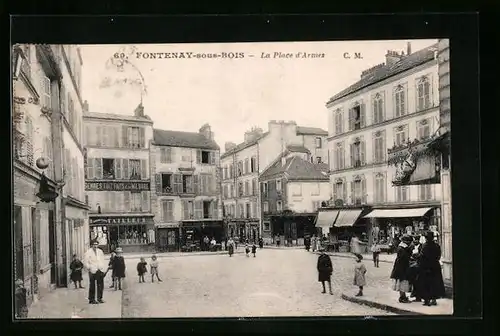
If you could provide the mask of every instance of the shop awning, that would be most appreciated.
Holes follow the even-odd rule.
[[[428,211],[432,209],[430,206],[426,208],[422,208],[402,209],[377,209],[364,216],[366,218],[395,218],[416,217],[421,217],[425,215]]]
[[[354,225],[354,224],[360,215],[362,211],[361,209],[351,209],[347,210],[341,210],[337,219],[335,223],[335,227],[339,227],[350,226]]]
[[[317,227],[328,228],[332,227],[338,215],[339,211],[340,210],[322,210],[324,211],[319,211],[317,216],[316,219],[315,226]]]

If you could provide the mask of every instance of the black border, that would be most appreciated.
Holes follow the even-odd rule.
[[[297,15],[256,15],[230,16],[226,15],[149,17],[115,16],[60,17],[48,16],[11,16],[11,43],[161,43],[196,42],[294,41],[357,39],[400,39],[449,37],[451,50],[452,113],[453,249],[455,314],[453,318],[435,317],[425,317],[425,324],[422,318],[403,316],[370,320],[359,318],[299,318],[289,319],[267,318],[238,320],[234,319],[209,320],[205,319],[171,320],[147,320],[147,325],[136,320],[118,321],[74,321],[70,323],[24,322],[13,324],[17,331],[41,330],[118,331],[137,331],[152,330],[200,332],[284,332],[289,333],[344,332],[348,333],[368,331],[386,334],[411,334],[432,331],[442,334],[480,333],[480,317],[482,308],[481,273],[481,212],[479,150],[479,127],[478,42],[479,22],[477,13],[461,14]]]

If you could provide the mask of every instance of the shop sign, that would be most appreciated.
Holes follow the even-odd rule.
[[[131,224],[129,225],[136,224],[146,224],[147,222],[146,218],[144,217],[99,217],[97,218],[89,218],[89,225],[108,224]]]
[[[145,191],[150,190],[150,181],[138,182],[116,181],[108,182],[85,182],[85,190],[92,191]]]

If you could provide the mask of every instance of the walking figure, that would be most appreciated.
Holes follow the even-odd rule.
[[[122,290],[121,283],[122,278],[125,278],[125,270],[126,268],[124,258],[122,255],[122,248],[118,247],[115,252],[116,252],[116,254],[110,263],[111,263],[112,275],[114,287],[115,290]]]
[[[247,244],[249,243],[245,243],[245,249],[246,257],[249,257],[250,249],[249,245]]]
[[[252,253],[254,258],[256,257],[256,253],[257,247],[255,244],[255,242],[252,246]]]
[[[80,288],[84,288],[81,283],[83,279],[82,276],[83,263],[78,259],[76,254],[73,254],[73,259],[70,265],[71,274],[70,277],[71,281],[74,283],[74,287],[75,289]]]
[[[321,253],[318,258],[317,266],[318,274],[318,281],[322,283],[322,287],[323,289],[322,293],[326,293],[325,282],[328,282],[329,290],[329,294],[333,295],[331,284],[331,277],[333,270],[333,268],[332,263],[330,258],[325,252],[321,252]]]
[[[359,287],[359,292],[355,295],[358,296],[363,296],[363,288],[366,284],[366,280],[365,275],[367,271],[366,267],[365,266],[362,262],[363,258],[361,254],[357,254],[356,257],[356,263],[354,269],[354,280],[353,284]]]
[[[93,304],[104,303],[103,298],[104,278],[109,268],[106,264],[103,251],[98,247],[100,242],[96,241],[92,241],[92,246],[86,253],[84,259],[84,264],[85,268],[89,270],[89,293],[88,298],[89,304]]]
[[[112,268],[112,266],[114,258],[116,255],[115,251],[113,251],[112,253],[111,251],[110,259],[108,265],[108,269],[111,269],[112,271],[112,277],[111,275],[112,282],[109,288],[114,288],[115,286],[115,281],[114,272]]]
[[[147,266],[146,268],[147,263],[143,257],[142,258],[141,256],[140,261],[137,265],[137,270],[139,278],[139,283],[145,283],[144,274],[147,273]]]
[[[379,266],[379,258],[381,250],[380,247],[377,242],[374,242],[371,248],[372,253],[373,257],[373,262],[375,267],[378,268]]]
[[[159,278],[158,267],[159,264],[157,260],[157,257],[154,253],[151,258],[150,267],[150,269],[152,281],[153,283],[154,281],[155,274],[158,281],[158,282],[162,282],[163,281]]]
[[[259,238],[259,248],[262,249],[264,244],[264,242],[262,238]]]
[[[231,258],[234,252],[234,249],[235,243],[232,237],[228,240],[227,246],[228,248],[228,253]]]

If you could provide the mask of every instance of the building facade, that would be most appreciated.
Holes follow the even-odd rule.
[[[153,122],[145,113],[141,104],[135,110],[133,115],[128,116],[88,112],[88,105],[84,114],[86,160],[85,161],[85,191],[88,203],[90,207],[89,219],[90,233],[88,237],[92,240],[97,239],[102,249],[108,252],[119,246],[126,252],[153,251],[155,243],[153,212],[151,208],[151,183],[149,155],[150,145],[153,135]]]
[[[194,250],[202,248],[202,240],[206,235],[210,239],[215,238],[219,243],[225,236],[222,215],[220,193],[219,160],[220,155],[219,148],[209,125],[205,124],[200,129],[198,133],[155,129],[150,154],[151,169],[152,201],[157,240],[156,247],[162,251]]]
[[[331,98],[327,104],[329,119],[330,180],[333,203],[340,209],[344,206],[359,207],[348,216],[350,223],[343,223],[337,226],[348,227],[361,224],[368,239],[389,240],[396,234],[417,232],[426,229],[440,231],[441,186],[437,184],[407,185],[402,184],[399,177],[400,173],[401,160],[390,163],[391,152],[412,143],[416,145],[430,140],[439,128],[438,68],[436,55],[437,45],[412,53],[410,44],[407,55],[388,50],[386,62],[363,72],[359,81]],[[363,218],[360,213],[367,207],[374,210]],[[434,171],[436,166],[430,164],[425,167]],[[330,225],[335,227],[335,219],[330,219]]]
[[[262,238],[266,244],[274,244],[278,240],[286,245],[303,245],[305,237],[311,237],[315,234],[314,221],[316,214],[322,203],[330,199],[330,188],[328,170],[328,165],[323,163],[317,164],[310,162],[311,152],[302,146],[289,146],[285,152],[280,155],[271,166],[262,173],[259,179],[263,216],[263,223]]]
[[[222,189],[225,219],[228,223],[228,235],[243,240],[251,240],[258,239],[262,234],[261,220],[262,216],[261,202],[258,182],[259,174],[269,167],[273,162],[290,145],[306,147],[311,154],[309,159],[315,162],[328,162],[328,151],[325,144],[327,132],[319,128],[298,126],[294,121],[272,121],[268,122],[268,132],[263,132],[262,128],[253,128],[245,134],[244,142],[240,144],[226,143],[225,152],[221,155]]]

